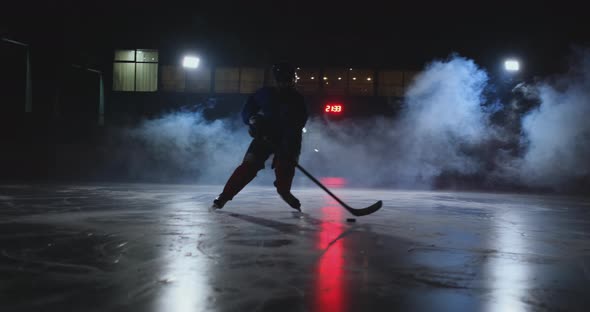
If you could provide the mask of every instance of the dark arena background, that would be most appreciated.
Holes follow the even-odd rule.
[[[500,2],[390,3],[286,3],[105,1],[88,2],[65,1],[7,2],[0,14],[0,311],[590,311],[590,23],[581,3]],[[303,96],[310,116],[302,132],[303,142],[299,163],[345,204],[357,209],[382,201],[382,209],[358,218],[301,172],[296,172],[292,192],[301,201],[302,213],[291,209],[276,192],[270,159],[258,176],[221,210],[209,209],[232,172],[241,163],[251,138],[239,115],[248,97],[261,87],[275,87],[272,65],[286,60],[296,68],[296,88]]]

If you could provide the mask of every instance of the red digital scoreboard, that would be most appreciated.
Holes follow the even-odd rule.
[[[343,105],[339,103],[330,103],[325,105],[324,110],[325,113],[333,114],[337,114],[342,113],[343,109]]]

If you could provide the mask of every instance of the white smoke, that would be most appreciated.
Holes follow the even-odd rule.
[[[521,161],[521,178],[525,183],[536,186],[547,186],[555,188],[560,188],[580,178],[587,178],[590,174],[590,51],[580,51],[577,56],[570,72],[554,80],[549,80],[536,85],[540,105],[523,118],[523,143],[528,147]]]
[[[471,60],[453,55],[450,59],[433,61],[417,76],[407,92],[401,113],[395,118],[377,117],[326,123],[321,116],[311,119],[306,126],[300,164],[317,176],[337,176],[346,178],[353,186],[393,186],[405,188],[430,188],[441,176],[474,177],[492,184],[542,186],[557,188],[577,179],[590,177],[590,102],[590,67],[588,61],[561,79],[525,86],[539,98],[540,106],[522,116],[523,110],[509,111],[509,121],[504,124],[491,124],[491,115],[505,107],[498,99],[484,97],[486,88],[493,87],[487,73]],[[189,177],[190,182],[211,183],[224,183],[242,159],[250,140],[246,127],[237,118],[209,121],[199,112],[178,112],[155,119],[144,121],[140,126],[125,132],[126,141],[131,147],[127,152],[130,175],[167,180],[175,180],[175,175]],[[255,181],[267,183],[272,178],[273,172],[265,169]],[[522,126],[522,140],[513,140],[514,133]],[[308,181],[299,175],[295,182]]]
[[[343,176],[365,185],[375,185],[386,184],[401,187],[430,187],[434,179],[445,171],[461,174],[472,174],[481,170],[479,159],[470,153],[471,149],[485,141],[491,134],[487,123],[488,113],[482,109],[482,94],[488,79],[487,74],[475,65],[473,61],[456,56],[447,60],[431,62],[417,77],[407,93],[403,111],[398,119],[375,118],[362,121],[357,120],[325,125],[315,125],[315,136],[306,142],[306,151],[319,146],[320,153],[327,156],[311,155],[322,161],[316,170],[324,170],[327,174]],[[303,159],[312,163],[312,159]]]
[[[129,175],[152,180],[184,180],[209,184],[224,183],[234,169],[240,162],[248,143],[248,134],[240,128],[239,122],[232,120],[219,120],[209,121],[204,118],[201,112],[182,111],[169,114],[162,117],[143,121],[139,126],[124,132],[125,143],[135,145],[126,149],[135,153],[126,160],[131,164]]]
[[[470,150],[488,139],[490,135],[487,113],[482,109],[484,99],[482,95],[488,79],[487,74],[472,61],[461,57],[454,57],[449,60],[433,62],[418,76],[406,95],[406,108],[397,126],[401,135],[399,144],[402,151],[399,161],[399,171],[395,173],[401,177],[404,184],[429,183],[444,171],[448,171],[460,174],[472,174],[481,170],[479,159],[470,154]]]
[[[469,149],[483,140],[488,134],[484,112],[481,108],[481,95],[487,80],[486,74],[471,61],[460,57],[453,57],[447,60],[433,62],[416,78],[407,95],[404,110],[398,120],[385,118],[357,119],[335,123],[324,123],[320,118],[308,121],[300,163],[319,176],[339,176],[347,178],[351,184],[367,186],[394,185],[401,187],[429,187],[433,180],[444,171],[450,171],[460,174],[469,174],[480,170],[478,160],[469,154]],[[126,131],[126,138],[140,146],[127,153],[131,159],[130,172],[134,175],[160,180],[174,179],[174,175],[192,174],[194,182],[223,183],[242,159],[250,139],[243,124],[237,120],[225,120],[207,121],[200,112],[177,112],[156,119],[146,120],[137,127]],[[271,171],[262,175],[273,176]]]
[[[392,180],[392,174],[395,170],[391,167],[396,164],[390,160],[397,153],[398,148],[390,143],[395,141],[396,134],[392,127],[391,121],[383,118],[377,118],[369,120],[355,120],[341,121],[337,123],[324,122],[321,118],[315,118],[308,122],[308,131],[304,136],[302,154],[300,158],[300,164],[317,176],[334,176],[346,178],[351,185],[372,186],[390,184]]]

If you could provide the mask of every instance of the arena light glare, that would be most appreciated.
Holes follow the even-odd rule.
[[[520,65],[518,61],[513,59],[509,59],[504,62],[505,70],[512,72],[515,72],[520,70]]]
[[[194,56],[185,56],[182,64],[184,68],[188,68],[193,69],[197,68],[199,66],[200,60],[198,57]]]

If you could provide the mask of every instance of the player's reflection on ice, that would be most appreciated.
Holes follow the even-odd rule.
[[[316,247],[322,251],[321,256],[317,264],[316,273],[315,308],[314,311],[346,311],[348,306],[346,302],[347,297],[345,293],[347,289],[346,281],[344,252],[345,250],[345,238],[340,237],[346,229],[344,225],[339,221],[345,219],[344,210],[332,199],[326,196],[326,201],[327,205],[321,208],[322,221],[318,235]]]

